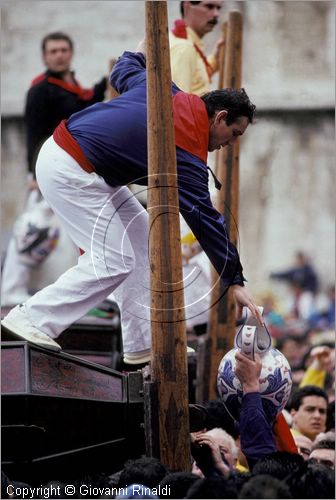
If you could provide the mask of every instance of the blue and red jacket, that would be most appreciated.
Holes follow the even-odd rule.
[[[68,121],[55,131],[54,140],[72,155],[72,149],[68,147],[70,134],[70,140],[78,147],[79,155],[75,155],[76,160],[90,166],[112,186],[125,185],[131,183],[147,185],[147,116],[146,93],[146,67],[144,54],[125,52],[115,65],[110,78],[110,82],[120,95],[109,102],[99,103],[92,106],[71,116]],[[208,185],[207,154],[209,135],[209,122],[204,102],[197,96],[182,92],[173,82],[172,87],[180,212],[193,232],[226,286],[237,284],[243,285],[242,267],[236,247],[229,241],[224,218],[212,205]]]

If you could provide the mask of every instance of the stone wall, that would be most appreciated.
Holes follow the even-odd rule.
[[[240,221],[240,250],[246,275],[253,290],[265,289],[269,271],[283,268],[290,264],[295,250],[300,249],[310,254],[317,267],[325,285],[333,280],[334,270],[334,147],[334,2],[320,1],[256,1],[224,2],[222,21],[232,7],[241,10],[244,16],[243,84],[260,111],[257,121],[248,131],[241,142]],[[75,41],[74,67],[81,84],[88,86],[108,72],[108,60],[127,50],[133,50],[144,35],[144,3],[140,1],[61,1],[3,0],[1,11],[2,22],[1,43],[2,77],[1,81],[2,133],[2,250],[4,250],[13,221],[24,205],[25,193],[25,153],[22,117],[25,93],[32,78],[43,70],[40,54],[40,40],[46,32],[61,29],[71,34]],[[168,1],[170,26],[179,15],[179,2]],[[208,52],[220,33],[219,27],[205,39]]]

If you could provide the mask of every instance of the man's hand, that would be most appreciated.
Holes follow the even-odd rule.
[[[242,315],[244,306],[248,307],[251,312],[252,316],[255,317],[262,327],[264,325],[264,321],[258,307],[254,302],[252,298],[246,288],[242,286],[238,285],[231,286],[233,292],[233,296],[236,303],[237,315],[239,319]]]
[[[213,463],[213,467],[219,471],[224,477],[227,477],[230,471],[229,467],[223,460],[219,446],[215,439],[211,436],[204,433],[194,433],[192,437],[194,443],[195,443],[202,447],[208,447],[211,451],[211,455]],[[198,464],[199,468],[202,470],[201,464]]]
[[[251,360],[245,355],[239,352],[235,356],[236,360],[235,373],[242,385],[244,394],[252,392],[259,392],[260,390],[259,381],[262,365],[259,355],[255,353],[255,360]]]
[[[140,41],[136,49],[136,52],[140,52],[144,54],[145,57],[146,55],[146,40],[144,39]]]

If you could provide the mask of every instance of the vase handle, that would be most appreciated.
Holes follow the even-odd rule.
[[[242,330],[241,339],[241,346],[240,348],[242,353],[252,360],[254,360],[255,349],[255,345],[256,337],[255,339],[257,329],[256,326],[245,325]]]

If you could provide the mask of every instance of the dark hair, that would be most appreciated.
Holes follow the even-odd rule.
[[[226,499],[224,498],[233,499],[238,498],[238,493],[235,485],[228,481],[222,477],[207,477],[203,479],[198,479],[189,489],[187,494],[185,498],[214,499]]]
[[[311,451],[317,450],[320,449],[324,449],[335,450],[335,440],[329,439],[323,439],[313,444]]]
[[[254,466],[252,472],[253,476],[260,474],[267,474],[276,477],[281,480],[288,476],[292,472],[300,467],[305,462],[302,456],[295,453],[291,453],[283,451],[278,451],[270,454],[259,460]]]
[[[237,439],[239,435],[239,430],[235,424],[235,421],[232,416],[228,411],[225,405],[222,400],[218,399],[216,400],[212,400],[207,402],[205,406],[207,411],[207,415],[205,425],[208,431],[214,428],[222,428],[235,439]]]
[[[73,42],[71,38],[66,34],[60,31],[58,32],[53,32],[46,35],[42,40],[41,48],[43,53],[45,52],[47,43],[50,40],[63,40],[67,41],[69,45],[71,50],[73,50]]]
[[[184,3],[182,0],[180,3],[180,9],[181,17],[184,18]],[[196,5],[200,3],[200,1],[190,1],[191,4]]]
[[[310,396],[314,396],[321,397],[325,399],[328,405],[328,397],[325,391],[318,387],[313,385],[308,385],[301,388],[294,390],[291,395],[287,407],[290,411],[291,409],[298,410],[301,405],[304,398]]]
[[[269,475],[260,474],[260,475],[253,477],[244,484],[242,488],[240,493],[239,498],[252,499],[288,499],[292,498],[289,488],[285,482],[278,479]]]
[[[143,457],[133,460],[128,460],[125,464],[119,478],[118,487],[124,487],[131,484],[140,484],[152,488],[158,485],[167,473],[168,472],[166,468],[157,458],[151,457]]]
[[[305,462],[302,467],[301,467],[288,476],[286,483],[289,487],[293,498],[303,498],[307,499],[324,498],[334,498],[334,475],[332,470],[325,466],[320,464],[310,464],[309,462]]]
[[[174,472],[166,475],[160,483],[161,488],[169,485],[169,495],[162,494],[161,498],[181,499],[185,497],[189,489],[200,477],[189,472]]]
[[[230,125],[242,116],[246,116],[251,124],[256,110],[256,105],[252,104],[244,89],[245,88],[237,89],[227,88],[225,89],[212,91],[205,94],[201,97],[206,106],[208,117],[212,118],[216,111],[220,111],[226,109],[228,113],[226,120],[227,125]]]
[[[331,430],[335,429],[335,401],[330,401],[327,407],[327,413],[326,428],[326,432]]]
[[[230,483],[234,483],[235,486],[239,494],[244,484],[251,479],[252,475],[251,472],[240,472],[237,470],[233,470],[232,472],[231,470],[229,477],[227,478],[227,482]]]

